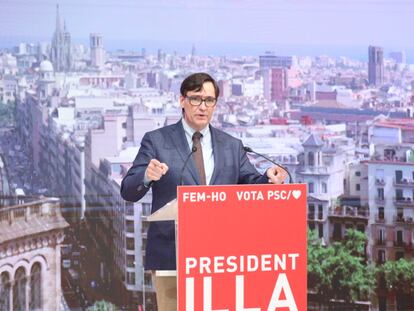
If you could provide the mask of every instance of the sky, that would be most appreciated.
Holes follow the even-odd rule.
[[[167,50],[190,51],[193,43],[199,53],[230,53],[249,54],[267,50],[275,50],[280,53],[297,55],[342,53],[342,55],[359,53],[365,57],[369,45],[383,46],[385,51],[406,50],[409,58],[410,51],[414,51],[414,42],[411,38],[414,27],[414,1],[409,0],[239,0],[169,1],[156,0],[60,0],[60,16],[65,20],[73,42],[88,43],[89,33],[98,32],[103,34],[105,47],[109,50],[122,49],[133,49],[140,51],[143,46],[150,50],[158,46]],[[51,39],[55,27],[56,1],[46,0],[0,0],[0,46],[15,44],[21,41],[47,41]]]

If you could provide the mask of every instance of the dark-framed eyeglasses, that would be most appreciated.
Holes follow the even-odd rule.
[[[216,105],[217,101],[217,99],[213,97],[209,97],[203,98],[199,96],[187,96],[186,98],[192,106],[199,106],[204,102],[207,107],[212,107]]]

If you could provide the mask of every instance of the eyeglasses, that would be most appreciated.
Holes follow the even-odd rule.
[[[203,98],[199,96],[188,96],[190,97],[186,97],[191,105],[194,106],[199,106],[204,102],[207,107],[212,107],[216,105],[217,101],[217,99],[213,97],[209,97]]]

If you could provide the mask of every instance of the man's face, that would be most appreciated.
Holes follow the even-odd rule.
[[[187,91],[186,97],[180,96],[180,104],[184,111],[184,118],[191,128],[192,127],[194,130],[199,131],[206,127],[209,123],[213,115],[214,109],[215,111],[215,106],[209,108],[203,100],[199,106],[191,105],[189,98],[194,97],[200,97],[203,99],[211,98],[215,98],[215,91],[214,86],[212,82],[205,82],[201,90],[199,91]]]

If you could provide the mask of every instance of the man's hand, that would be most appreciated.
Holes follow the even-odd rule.
[[[162,176],[166,174],[169,168],[168,168],[167,164],[159,162],[157,159],[152,159],[149,163],[146,170],[145,174],[147,179],[153,181],[158,181]]]
[[[285,180],[288,175],[286,171],[282,168],[280,167],[275,165],[267,170],[266,173],[266,174],[269,179],[269,183],[277,184],[281,184],[284,183]]]

